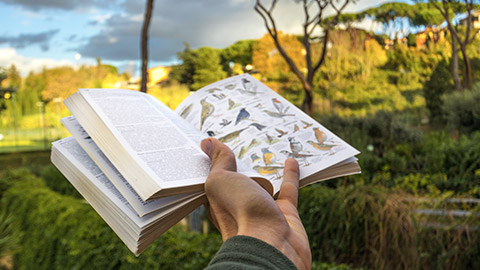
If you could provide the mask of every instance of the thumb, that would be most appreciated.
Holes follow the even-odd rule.
[[[235,156],[231,149],[227,146],[218,140],[214,138],[206,138],[201,143],[201,148],[210,158],[212,163],[211,166],[211,172],[217,170],[236,171],[236,161]]]

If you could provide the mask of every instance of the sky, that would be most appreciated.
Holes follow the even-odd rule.
[[[65,65],[78,66],[85,64],[95,64],[98,56],[105,63],[117,66],[121,72],[138,73],[140,66],[140,37],[146,1],[130,0],[112,0],[108,1],[94,0],[0,0],[0,45],[0,67],[8,67],[14,63],[23,76],[31,71],[38,72],[44,67],[48,68]],[[178,64],[177,52],[184,50],[184,43],[188,42],[192,48],[207,46],[218,48],[223,48],[239,40],[261,38],[266,32],[262,19],[253,9],[255,0],[155,0],[153,13],[149,34],[149,66]],[[292,0],[280,0],[275,9],[274,15],[278,22],[278,28],[287,33],[301,33],[301,23],[304,19],[301,5]],[[355,12],[379,5],[387,0],[358,0],[356,4],[350,4],[345,12]]]

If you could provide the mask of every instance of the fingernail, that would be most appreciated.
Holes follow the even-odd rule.
[[[211,143],[210,139],[206,139],[201,142],[201,147],[202,151],[206,153],[208,155],[210,155],[210,151],[212,147],[212,143]]]

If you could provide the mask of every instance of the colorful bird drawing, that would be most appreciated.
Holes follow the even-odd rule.
[[[310,164],[307,158],[310,157],[315,156],[311,154],[304,154],[296,153],[292,153],[286,150],[283,150],[279,152],[284,155],[288,158],[293,158],[299,160],[303,160],[305,166],[311,165]]]
[[[271,136],[267,133],[265,134],[267,139],[266,142],[270,145],[274,144],[275,143],[280,141],[281,140],[276,138],[272,136]]]
[[[245,120],[249,118],[250,117],[250,113],[244,108],[242,108],[239,112],[236,119],[235,125],[236,125],[243,120]]]
[[[284,113],[283,108],[284,110],[284,104],[280,102],[277,98],[273,98],[272,101],[273,104],[277,111],[277,112],[282,113]]]
[[[294,137],[288,137],[288,138],[290,145],[291,152],[295,154],[298,153],[300,153],[303,149],[303,148],[302,144],[298,141],[296,141]]]
[[[215,107],[211,104],[206,101],[206,97],[200,101],[202,107],[201,112],[200,130],[202,130],[203,125],[205,121],[209,116],[213,114]]]
[[[229,99],[228,102],[229,105],[228,110],[231,110],[235,108],[240,106],[241,105],[240,103],[236,103],[231,99]]]
[[[254,126],[256,128],[260,131],[261,131],[267,126],[262,125],[258,123],[251,123],[250,126]]]
[[[242,146],[237,156],[239,159],[243,158],[243,157],[247,151],[245,147],[243,146]]]
[[[257,108],[263,108],[263,105],[260,103],[259,103],[253,107]]]
[[[319,143],[309,140],[306,142],[309,143],[313,147],[318,150],[325,151],[329,151],[334,147],[338,145],[333,144],[329,144]]]
[[[256,88],[254,84],[249,80],[245,78],[243,78],[241,79],[244,90],[251,91],[255,88]]]
[[[192,104],[187,105],[189,106],[184,107],[180,114],[181,117],[185,119],[189,115],[192,110],[193,106],[193,102]]]
[[[311,126],[313,125],[313,123],[309,123],[305,121],[301,120],[301,121],[305,126],[302,128],[306,129]]]
[[[267,110],[263,110],[263,112],[267,113],[269,116],[277,118],[282,118],[288,116],[296,116],[293,114],[287,114],[276,112],[271,111]]]
[[[235,139],[240,135],[240,133],[249,128],[250,127],[245,127],[245,128],[238,130],[237,130],[226,135],[220,138],[219,137],[219,141],[224,142],[222,143],[227,143],[234,140]]]
[[[223,127],[222,128],[228,125],[232,122],[232,120],[228,121],[227,119],[222,119],[222,122],[219,124]]]
[[[281,177],[280,176],[278,172],[284,168],[283,166],[261,166],[257,165],[252,168],[255,170],[260,174],[263,176],[275,174],[277,179]]]
[[[299,128],[297,124],[294,125],[294,129],[293,133],[297,132],[298,130],[299,132]]]
[[[210,130],[206,132],[208,136],[212,137],[215,136],[215,132]]]
[[[314,134],[315,134],[315,138],[316,138],[319,144],[323,144],[327,137],[325,133],[319,130],[319,128],[315,128],[317,127],[313,128]]]
[[[260,160],[260,157],[255,153],[254,153],[250,155],[250,157],[252,161],[252,163],[256,163],[255,162]]]
[[[280,138],[283,136],[287,134],[288,134],[288,132],[281,130],[277,128],[275,128],[275,131],[279,133],[280,134],[276,136]]]
[[[276,155],[267,148],[262,148],[261,150],[263,154],[263,160],[266,166],[267,165],[271,165],[275,163],[276,161]]]
[[[252,139],[250,143],[247,147],[246,150],[247,148],[247,152],[252,148],[259,145],[260,143],[257,139],[253,138],[255,139]]]

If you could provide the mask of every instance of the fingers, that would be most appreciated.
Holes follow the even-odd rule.
[[[217,170],[236,171],[236,162],[235,157],[232,151],[224,144],[218,140],[214,138],[209,138],[201,141],[201,148],[210,158],[212,163],[211,166],[211,171]]]
[[[284,176],[283,182],[280,189],[278,200],[286,200],[296,207],[297,207],[298,198],[299,176],[299,167],[298,162],[294,159],[290,158],[285,161]]]

